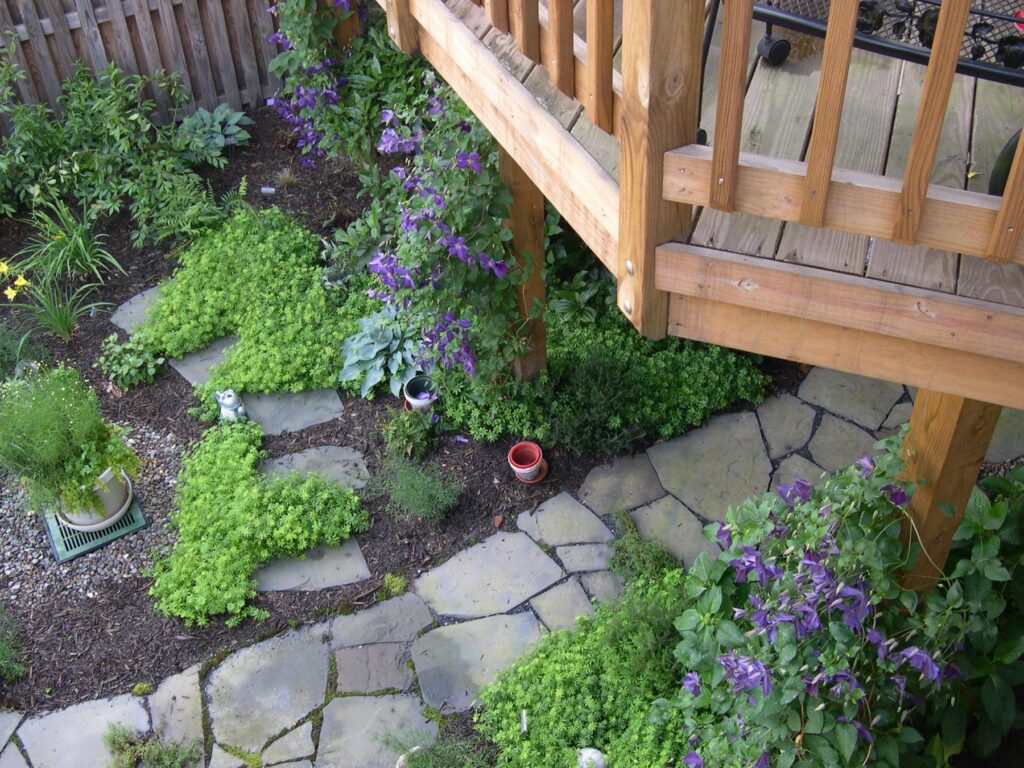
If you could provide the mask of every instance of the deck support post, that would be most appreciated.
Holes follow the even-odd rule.
[[[538,300],[543,305],[545,301],[545,284],[543,275],[545,235],[544,197],[530,178],[505,150],[499,147],[499,165],[501,176],[512,196],[506,227],[512,232],[512,246],[517,265],[530,269],[526,281],[517,288],[518,308],[527,328],[528,350],[514,364],[516,375],[526,380],[534,380],[546,366],[546,328],[542,314],[530,317]]]
[[[704,0],[624,0],[623,15],[622,116],[620,126],[620,243],[617,275],[619,308],[643,335],[657,339],[667,334],[668,293],[655,290],[655,248],[665,242],[689,236],[693,211],[689,206],[665,201],[662,188],[665,151],[695,142],[700,102],[701,53],[704,21]]]
[[[904,524],[904,543],[919,542],[923,551],[904,576],[904,586],[926,592],[939,580],[968,499],[977,480],[979,469],[987,450],[1001,410],[1000,406],[929,390],[919,390],[910,419],[910,429],[903,451],[906,467],[903,473],[904,479],[920,482],[912,497]],[[950,504],[956,513],[947,517]]]
[[[340,49],[347,47],[353,39],[361,34],[362,30],[358,11],[353,8],[352,12],[345,18],[340,18],[344,11],[340,9],[336,9],[336,13],[339,17],[338,21],[333,30],[333,37],[335,45]]]
[[[386,0],[385,6],[387,18],[387,26],[389,34],[396,46],[407,55],[416,55],[419,51],[418,28],[417,23],[412,15],[409,5],[409,0]]]

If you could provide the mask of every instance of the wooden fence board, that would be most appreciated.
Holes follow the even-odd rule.
[[[178,33],[184,50],[186,42],[194,60],[192,74],[193,100],[198,104],[217,101],[217,90],[214,79],[208,45],[199,12],[197,0],[182,0],[184,29]]]
[[[242,105],[228,34],[223,0],[205,0],[201,9],[208,23],[204,26],[208,29],[207,44],[209,59],[219,77],[223,96],[220,100],[227,103],[234,109],[241,109]]]
[[[57,109],[60,92],[60,76],[50,53],[35,6],[34,0],[20,0],[20,4],[22,19],[32,41],[31,49],[40,80],[41,92],[50,106]]]
[[[15,34],[12,42],[5,38],[2,42],[3,45],[13,44],[14,60],[17,66],[26,74],[15,82],[16,93],[23,103],[35,103],[42,100],[41,95],[37,93],[36,87],[28,73],[28,66],[22,48],[22,43]],[[15,26],[5,0],[0,0],[0,26],[5,30],[13,30]]]
[[[104,68],[108,61],[106,52],[91,0],[75,0],[76,7],[78,12],[86,48],[88,53],[86,60],[89,67],[94,71]]]
[[[262,91],[256,51],[253,41],[250,27],[248,23],[248,14],[244,0],[229,0],[226,9],[230,21],[229,27],[235,38],[228,43],[238,56],[241,66],[244,79],[244,90],[248,93],[249,103],[254,105],[262,101]]]
[[[50,49],[58,65],[58,70],[62,79],[72,77],[76,71],[77,56],[70,29],[59,0],[36,0],[38,7],[51,22],[54,30],[50,40]]]

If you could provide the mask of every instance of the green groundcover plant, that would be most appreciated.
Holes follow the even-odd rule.
[[[161,612],[184,619],[189,625],[205,625],[213,615],[227,614],[227,625],[235,625],[247,617],[264,617],[266,613],[247,603],[257,594],[253,574],[263,562],[282,557],[298,557],[319,544],[335,544],[368,527],[368,516],[353,491],[318,475],[290,475],[267,478],[258,471],[258,464],[265,456],[260,447],[262,433],[257,424],[246,422],[210,428],[200,443],[184,457],[172,522],[178,532],[173,551],[153,566],[154,581],[151,591]]]
[[[0,682],[11,683],[25,675],[25,668],[23,662],[23,656],[17,631],[14,621],[9,617],[5,607],[0,604]]]
[[[708,526],[725,550],[716,561],[702,554],[689,571],[673,570],[659,580],[637,580],[620,604],[600,610],[575,633],[556,632],[483,693],[477,726],[500,748],[499,766],[569,768],[579,747],[601,748],[615,768],[677,766],[693,768],[786,768],[790,766],[943,766],[966,745],[981,753],[992,752],[1017,719],[1012,686],[1024,682],[1023,587],[1013,581],[1024,552],[1018,520],[1024,507],[1024,471],[988,484],[996,499],[976,498],[965,515],[945,577],[924,597],[900,587],[899,578],[909,559],[900,538],[910,486],[899,482],[898,437],[885,442],[886,453],[812,485],[800,480],[729,511],[724,523]],[[528,733],[520,734],[520,711],[527,710]]]

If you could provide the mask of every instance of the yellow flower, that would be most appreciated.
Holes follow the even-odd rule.
[[[13,301],[16,296],[18,295],[18,291],[11,287],[9,287],[3,291],[9,301]]]
[[[10,271],[10,267],[5,261],[0,261],[0,276],[5,275]]]
[[[30,285],[30,282],[25,278],[23,274],[19,274],[17,278],[14,282],[14,286],[19,288],[24,287]]]

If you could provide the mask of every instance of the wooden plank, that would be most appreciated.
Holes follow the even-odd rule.
[[[78,56],[64,12],[59,0],[36,0],[37,6],[51,22],[53,30],[49,49],[57,63],[62,79],[71,78],[76,74],[77,68]]]
[[[956,253],[915,245],[899,244],[886,239],[877,239],[871,250],[867,273],[868,277],[950,293],[955,292],[960,258]],[[954,79],[949,105],[940,137],[937,156],[932,173],[931,183],[959,189],[963,188],[966,180],[971,137],[971,118],[974,101],[974,80],[958,74]],[[885,172],[889,176],[901,176],[908,155],[925,75],[925,67],[905,63],[902,76]]]
[[[669,303],[669,334],[756,353],[963,396],[1016,408],[1024,408],[1024,366],[1018,363],[917,343],[880,334],[690,297],[672,296]]]
[[[19,0],[22,18],[30,37],[36,73],[38,72],[46,102],[53,109],[59,112],[60,106],[58,101],[61,93],[61,78],[57,71],[52,57],[36,11],[34,0]]]
[[[527,57],[536,62],[540,62],[539,0],[509,0],[509,21],[510,29],[520,51]]]
[[[700,51],[704,24],[703,0],[624,0],[623,113],[620,129],[620,250],[615,272],[618,279],[618,306],[641,333],[653,339],[665,336],[667,315],[667,294],[655,289],[654,250],[661,242],[688,234],[692,218],[691,208],[667,202],[660,193],[665,149],[680,141],[688,142],[696,139],[699,104]]]
[[[230,27],[234,34],[234,42],[233,49],[237,51],[238,57],[241,63],[244,82],[243,90],[247,93],[241,100],[251,107],[259,106],[262,102],[262,86],[260,80],[256,49],[254,45],[247,10],[244,0],[229,0],[227,8],[230,21]]]
[[[712,41],[705,70],[700,127],[706,131],[709,145],[713,145],[715,139],[716,113],[715,106],[717,102],[718,84],[718,70],[720,61],[722,29],[722,18],[720,15],[713,34]],[[764,26],[760,21],[755,21],[752,26],[750,37],[750,45],[747,55],[747,65],[746,82],[750,82],[758,63],[756,52],[757,41],[764,35]]]
[[[4,48],[9,44],[13,44],[13,50],[14,64],[23,72],[23,77],[17,79],[14,84],[15,91],[23,103],[37,103],[43,101],[44,95],[37,92],[33,80],[30,75],[20,40],[16,35],[11,42],[6,36],[0,43]],[[14,25],[6,0],[0,0],[0,27],[7,29],[13,29]]]
[[[984,254],[998,207],[998,198],[932,185],[924,204],[917,238],[919,243],[941,249],[979,256]],[[843,231],[876,236],[891,230],[899,213],[900,180],[840,168],[834,174],[823,226]],[[805,165],[801,162],[741,153],[736,202],[737,211],[783,221],[796,221],[799,215],[799,203]],[[666,199],[696,205],[707,205],[711,174],[710,148],[691,145],[666,153],[664,192]],[[1024,243],[1020,243],[1013,257],[1013,262],[1024,264]],[[723,250],[755,253],[749,250],[718,246]]]
[[[354,39],[362,33],[362,27],[358,12],[354,10],[348,11],[341,7],[333,6],[332,2],[333,11],[337,19],[333,32],[333,38],[336,48],[340,50],[347,48]]]
[[[120,2],[113,1],[105,5],[111,28],[110,32],[114,43],[110,57],[120,69],[130,74],[139,74],[139,69],[130,33],[127,25],[124,5]],[[83,0],[88,4],[92,0]],[[162,116],[166,120],[166,111]]]
[[[386,0],[387,23],[389,34],[397,47],[409,56],[418,53],[418,31],[416,23],[410,12],[408,0]]]
[[[235,70],[231,47],[224,10],[223,0],[205,0],[204,4],[206,24],[204,28],[210,29],[207,39],[207,47],[212,65],[216,68],[224,94],[224,99],[234,110],[241,110],[242,104],[238,82],[238,76]]]
[[[722,47],[724,54],[719,67],[716,117],[718,130],[714,147],[712,163],[712,174],[715,182],[710,191],[709,204],[714,209],[729,212],[733,210],[734,204],[737,165],[743,128],[744,110],[744,99],[747,81],[747,62],[740,58],[740,53],[749,50],[753,0],[730,0],[725,7]]]
[[[613,128],[612,89],[614,34],[614,6],[612,0],[587,0],[587,36],[588,86],[585,92],[585,107],[592,122],[602,130],[611,133]]]
[[[509,23],[509,13],[508,0],[485,0],[484,6],[489,22],[501,32],[509,32],[510,28]]]
[[[979,470],[991,440],[1001,410],[999,406],[925,389],[917,393],[910,421],[910,430],[903,452],[906,465],[901,477],[918,484],[912,496],[903,525],[904,545],[915,542],[920,545],[921,553],[905,574],[903,581],[905,587],[926,591],[935,586],[940,579],[956,532],[978,477]],[[950,504],[956,513],[950,517],[943,509]]]
[[[107,66],[108,58],[93,7],[92,0],[75,0],[75,4],[81,24],[82,34],[85,46],[87,64],[94,71],[98,71]]]
[[[839,135],[847,84],[855,28],[859,6],[858,0],[832,0],[830,4],[824,50],[813,124],[806,158],[807,168],[802,200],[800,222],[806,225],[820,227],[823,219]]]
[[[218,94],[214,79],[210,56],[205,34],[199,12],[197,0],[182,0],[183,16],[185,32],[195,65],[191,78],[196,103],[212,109],[218,104]]]
[[[499,149],[499,165],[501,176],[512,197],[506,227],[512,232],[512,249],[515,255],[516,265],[528,271],[526,281],[517,288],[517,303],[521,319],[525,326],[528,348],[525,354],[515,361],[515,374],[526,380],[534,380],[546,366],[546,330],[543,314],[530,318],[535,305],[545,303],[544,259],[545,227],[544,197],[529,177],[507,152]]]
[[[1007,308],[1001,312],[990,303],[955,297],[860,277],[680,244],[670,243],[656,249],[656,287],[662,291],[828,323],[839,323],[850,328],[1013,361],[1024,364],[1024,310]]]
[[[261,0],[246,0],[247,3],[254,2],[251,12],[255,25],[256,36],[259,43],[258,51],[260,51],[263,65],[267,75],[267,81],[264,85],[266,92],[271,93],[276,92],[280,87],[281,83],[280,78],[271,71],[269,65],[272,60],[277,56],[278,52],[274,44],[269,39],[274,31],[274,20],[272,16],[266,9],[266,4]]]
[[[548,18],[552,51],[550,63],[546,63],[553,85],[569,97],[575,97],[575,67],[573,17],[573,0],[548,0]]]
[[[987,258],[998,264],[1004,264],[1009,261],[1012,254],[1021,240],[1021,232],[1024,227],[1024,141],[1019,141],[1013,159],[1003,194],[1001,206],[997,215],[988,249]]]
[[[917,241],[916,235],[920,224],[943,121],[959,56],[964,28],[972,0],[943,0],[941,6],[932,47],[914,134],[909,153],[899,203],[899,213],[893,229],[892,239],[898,242],[913,243]]]
[[[898,92],[901,63],[893,58],[857,51],[853,56],[846,87],[845,110],[838,139],[838,150],[833,157],[840,168],[880,174],[885,165],[889,135]],[[784,227],[776,258],[780,260],[860,275],[864,273],[868,244],[867,236],[798,224],[788,224]],[[803,220],[807,204],[806,188],[800,211]],[[820,202],[826,202],[825,194],[815,197]],[[815,113],[820,113],[820,104]]]
[[[195,104],[195,98],[191,77],[187,67],[172,6],[170,0],[157,0],[157,8],[161,23],[162,51],[158,44],[157,35],[149,7],[146,0],[131,0],[135,11],[134,16],[140,39],[144,73],[151,74],[162,68],[178,74],[188,94],[186,105]],[[161,60],[161,55],[168,55],[170,59],[166,66]],[[177,105],[170,105],[175,111]]]

